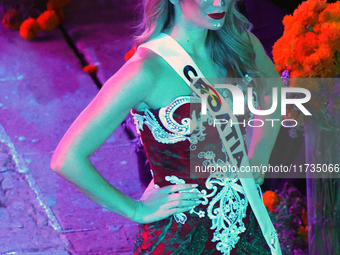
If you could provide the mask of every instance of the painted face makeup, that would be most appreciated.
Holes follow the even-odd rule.
[[[186,18],[189,21],[193,24],[197,26],[206,28],[212,30],[216,30],[222,27],[225,19],[227,9],[229,4],[230,4],[230,0],[180,0],[181,7],[183,14]]]
[[[218,20],[223,18],[225,16],[225,12],[220,12],[222,13],[209,13],[207,14],[210,18]]]

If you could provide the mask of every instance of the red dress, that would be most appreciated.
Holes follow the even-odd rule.
[[[160,221],[146,224],[140,224],[133,254],[185,254],[189,255],[208,254],[218,255],[237,254],[249,254],[254,255],[271,254],[249,204],[239,180],[235,175],[229,174],[228,178],[222,176],[218,171],[211,175],[203,172],[205,167],[216,165],[225,166],[229,160],[223,151],[223,146],[216,128],[212,124],[212,120],[209,114],[204,118],[197,115],[200,105],[188,96],[177,97],[169,106],[156,110],[146,109],[142,112],[132,111],[139,132],[152,169],[155,187],[162,187],[173,184],[188,183],[195,183],[200,185],[196,188],[192,188],[194,192],[199,192],[205,195],[202,199],[203,203],[184,213],[174,215]],[[242,133],[245,134],[245,129],[241,125]]]

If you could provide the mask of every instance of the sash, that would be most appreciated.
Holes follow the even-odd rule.
[[[273,255],[281,255],[281,251],[276,231],[271,221],[262,199],[259,194],[251,172],[240,172],[239,169],[249,166],[249,160],[244,145],[243,137],[240,129],[238,125],[232,125],[232,123],[239,123],[227,102],[223,97],[219,97],[224,107],[219,109],[212,109],[211,105],[207,103],[207,109],[215,119],[225,119],[229,120],[227,124],[221,125],[216,125],[220,138],[223,143],[232,165],[236,167],[238,176],[242,185],[254,214],[258,222],[264,237]],[[211,86],[187,52],[171,37],[162,33],[152,40],[141,45],[138,47],[146,48],[151,50],[163,58],[183,79],[198,96],[201,96],[202,92],[200,89],[201,84],[199,83],[198,78],[202,79],[206,85],[203,90],[209,90]],[[230,133],[241,142],[237,145],[237,152],[235,152],[235,140],[230,138]],[[193,78],[197,78],[194,86],[190,86],[192,82]],[[190,73],[195,77],[190,77]],[[233,153],[231,150],[233,147]]]

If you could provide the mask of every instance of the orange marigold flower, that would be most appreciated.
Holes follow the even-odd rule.
[[[124,58],[126,62],[127,61],[133,56],[136,51],[136,47],[134,46],[125,54]]]
[[[84,71],[90,74],[96,73],[98,69],[98,66],[96,65],[88,65],[84,67],[83,70]]]
[[[308,241],[308,228],[303,227],[305,226],[300,226],[298,230],[298,233],[297,234],[303,237],[306,241],[307,243]]]
[[[284,25],[286,30],[289,30],[294,22],[295,22],[295,20],[293,16],[294,15],[286,15],[283,19],[283,25]]]
[[[269,190],[264,193],[262,198],[263,198],[264,205],[267,207],[268,211],[272,211],[276,208],[274,207],[280,203],[280,199],[277,193]]]
[[[30,19],[27,19],[21,24],[20,29],[20,36],[24,38],[24,39],[31,40],[35,38],[41,29],[40,26],[37,21],[33,18],[28,18]]]
[[[37,18],[37,22],[38,22],[42,30],[47,31],[51,31],[55,29],[59,24],[59,19],[54,10],[48,10],[43,13]]]
[[[5,14],[2,21],[5,27],[6,27],[13,30],[18,30],[23,21],[23,17],[21,12],[14,9],[12,9],[5,13]]]
[[[322,22],[329,22],[333,21],[336,22],[340,22],[340,2],[338,1],[333,3],[328,4],[327,8],[326,8],[322,14],[320,14],[319,21]]]

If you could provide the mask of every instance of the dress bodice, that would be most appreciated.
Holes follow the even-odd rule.
[[[238,241],[241,233],[245,231],[244,218],[247,213],[248,201],[240,181],[235,173],[229,173],[222,175],[219,171],[209,175],[206,169],[210,166],[225,166],[229,164],[224,147],[217,131],[213,124],[212,116],[208,113],[205,117],[200,116],[200,99],[188,96],[176,97],[170,105],[157,109],[145,109],[141,112],[133,111],[135,122],[150,163],[156,188],[173,184],[194,183],[200,184],[197,188],[193,188],[192,192],[198,192],[204,195],[202,204],[195,207],[188,213],[182,213],[174,215],[174,220],[179,224],[191,224],[199,219],[203,225],[216,231],[209,233],[209,239],[217,243],[221,248],[222,254],[229,254]],[[216,243],[210,242],[210,247],[216,247]],[[241,126],[242,134],[245,135],[245,128]],[[242,123],[242,116],[237,117]],[[227,233],[228,239],[223,238]]]
[[[155,184],[161,187],[170,184],[168,176],[174,175],[188,183],[198,183],[203,186],[207,178],[201,178],[202,175],[195,176],[195,166],[201,167],[216,164],[225,165],[227,160],[223,150],[223,146],[216,128],[212,126],[213,118],[208,114],[205,118],[198,116],[200,104],[200,100],[194,97],[186,96],[182,96],[174,99],[170,105],[156,110],[152,109],[146,109],[142,112],[132,111],[137,126],[137,130],[141,135],[141,139],[146,151],[154,177]],[[245,134],[245,128],[242,128],[242,133]],[[203,176],[208,177],[205,173]]]

